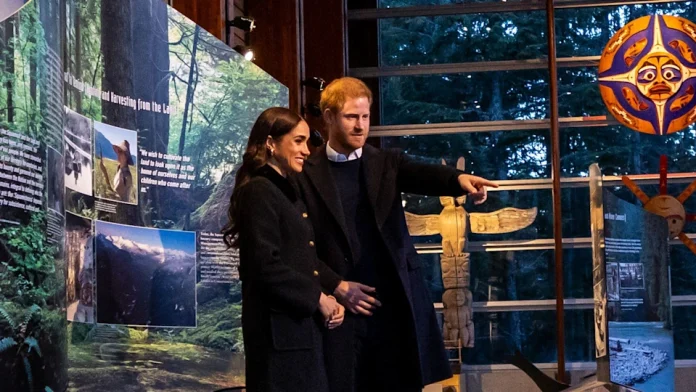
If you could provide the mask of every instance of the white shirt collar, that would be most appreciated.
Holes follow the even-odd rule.
[[[362,154],[362,147],[349,153],[347,156],[343,154],[338,152],[331,147],[328,142],[326,145],[326,150],[327,156],[330,161],[337,162],[343,162],[350,161],[361,158]]]

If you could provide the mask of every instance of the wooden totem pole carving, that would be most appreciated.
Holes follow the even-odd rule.
[[[410,234],[414,236],[420,236],[440,234],[442,238],[442,249],[441,262],[443,283],[445,291],[443,295],[444,316],[443,331],[444,339],[467,348],[473,347],[474,341],[472,294],[469,289],[470,277],[469,253],[464,253],[467,239],[467,229],[473,233],[494,234],[514,232],[530,225],[536,218],[537,208],[526,209],[506,208],[488,213],[467,213],[463,207],[467,197],[439,197],[444,210],[438,215],[417,215],[406,212],[406,219]],[[459,170],[464,170],[464,158],[460,157],[456,164]]]

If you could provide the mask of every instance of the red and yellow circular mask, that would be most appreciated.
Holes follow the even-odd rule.
[[[604,49],[599,64],[600,93],[605,104],[612,115],[621,123],[634,130],[649,134],[664,135],[680,131],[696,121],[696,24],[679,17],[659,15],[641,17],[627,24],[612,37]]]

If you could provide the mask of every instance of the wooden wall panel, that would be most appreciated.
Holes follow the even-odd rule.
[[[195,22],[197,18],[196,5],[195,1],[185,0],[171,0],[169,3],[177,10]]]
[[[171,2],[173,7],[216,37],[223,40],[224,34],[224,0],[174,0]]]
[[[249,36],[249,44],[253,47],[255,54],[255,63],[290,89],[290,109],[300,112],[300,53],[299,30],[299,0],[246,0],[246,15],[255,19],[257,27]]]
[[[225,32],[225,16],[224,12],[225,0],[195,0],[197,6],[198,18],[204,23],[197,23],[219,39],[223,40]]]
[[[345,6],[343,0],[303,0],[303,23],[304,67],[303,78],[322,77],[328,83],[335,79],[346,75],[346,37],[344,33],[345,15]],[[319,103],[320,93],[313,89],[305,88],[303,96],[304,104]],[[327,138],[321,119],[306,115],[311,128],[320,130],[325,139]]]

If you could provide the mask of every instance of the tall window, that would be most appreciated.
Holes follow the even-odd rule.
[[[502,235],[470,235],[468,247],[471,254],[471,289],[474,299],[475,349],[464,353],[465,364],[500,364],[515,347],[535,362],[556,362],[555,290],[550,127],[550,83],[557,83],[559,95],[561,179],[565,313],[566,361],[594,362],[589,205],[587,174],[589,164],[598,162],[609,184],[623,199],[639,202],[619,181],[622,174],[653,174],[651,185],[642,185],[648,195],[657,194],[657,177],[660,154],[669,156],[669,173],[693,172],[696,167],[696,127],[665,137],[640,134],[619,125],[607,114],[599,94],[597,67],[599,56],[610,37],[630,20],[655,13],[681,16],[696,22],[696,1],[627,1],[625,5],[602,6],[602,0],[556,0],[555,21],[557,58],[558,80],[549,80],[545,0],[348,0],[349,75],[364,79],[376,92],[372,135],[380,138],[383,147],[396,147],[435,163],[443,159],[453,166],[459,156],[465,157],[467,172],[499,181],[502,187],[489,195],[489,201],[482,206],[466,205],[467,212],[490,212],[504,207],[539,208],[535,223],[520,231]],[[671,253],[676,359],[696,359],[696,332],[690,327],[696,319],[696,257],[679,242],[672,242]],[[434,301],[440,303],[443,291],[439,258],[439,236],[416,238]],[[439,199],[404,194],[405,210],[420,214],[440,213]],[[696,172],[669,181],[671,194],[678,195],[696,176]],[[696,212],[696,197],[686,202],[686,211]],[[696,225],[691,223],[683,230],[696,238]]]

